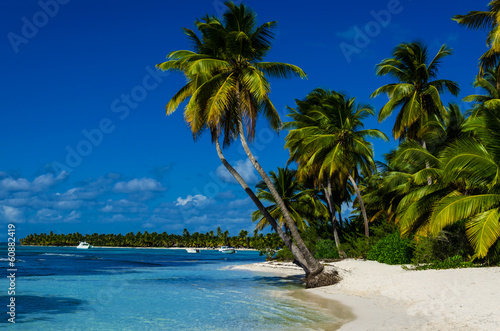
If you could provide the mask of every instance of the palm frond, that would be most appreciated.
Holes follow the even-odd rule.
[[[494,208],[478,214],[471,218],[466,224],[466,234],[475,250],[475,257],[481,258],[486,256],[490,247],[497,241],[500,236],[500,208]]]

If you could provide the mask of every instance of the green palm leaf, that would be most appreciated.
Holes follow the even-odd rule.
[[[485,194],[470,196],[464,196],[457,192],[454,192],[441,200],[436,206],[431,217],[431,227],[430,225],[431,234],[436,235],[445,227],[461,220],[469,218],[495,207],[500,204],[500,195],[496,194]]]
[[[495,208],[478,214],[469,220],[466,225],[466,233],[471,242],[476,252],[475,257],[481,258],[486,256],[490,247],[497,241],[500,236],[500,208]]]

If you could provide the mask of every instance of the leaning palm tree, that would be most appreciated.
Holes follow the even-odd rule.
[[[266,76],[276,78],[305,77],[305,73],[299,67],[284,63],[261,61],[270,49],[276,22],[270,22],[257,26],[255,13],[243,5],[237,6],[230,2],[226,2],[227,10],[224,14],[222,21],[215,17],[207,16],[195,23],[201,38],[192,30],[184,29],[194,46],[194,51],[181,50],[170,53],[167,61],[156,66],[162,70],[182,72],[188,80],[187,84],[176,93],[166,106],[167,114],[171,114],[184,100],[189,99],[184,112],[184,116],[192,131],[194,138],[198,137],[206,128],[210,131],[220,159],[227,169],[233,175],[294,254],[297,263],[305,270],[307,279],[318,275],[323,271],[323,266],[314,258],[305,245],[297,230],[293,226],[293,220],[271,181],[249,149],[247,140],[253,141],[257,117],[261,113],[269,122],[272,129],[279,130],[281,123],[279,116],[269,98],[270,86]],[[284,234],[238,173],[225,159],[219,144],[219,136],[223,136],[223,145],[227,146],[239,137],[245,151],[254,166],[263,179],[284,215],[285,221],[290,229],[293,241]]]
[[[291,215],[299,231],[305,231],[309,225],[308,221],[310,222],[319,217],[324,217],[327,213],[326,207],[317,199],[315,190],[311,189],[307,189],[296,179],[296,170],[278,167],[278,172],[270,171],[270,177]],[[273,196],[263,181],[256,183],[257,191],[257,198],[272,203],[267,208],[272,217],[276,219],[279,225],[287,227],[284,221],[284,216],[281,210],[276,203]],[[269,223],[259,210],[252,212],[252,220],[257,223],[256,227],[259,231],[264,229]]]
[[[480,58],[479,63],[480,72],[479,75],[481,76],[485,73],[487,69],[495,67],[499,64],[500,54],[500,28],[498,24],[500,15],[500,0],[491,0],[488,5],[488,11],[472,11],[465,15],[455,15],[452,19],[460,24],[473,29],[484,29],[489,30],[486,43],[489,48]]]
[[[459,92],[458,84],[452,81],[439,79],[434,80],[437,76],[439,64],[444,57],[451,55],[452,50],[443,45],[433,59],[429,63],[427,47],[418,42],[400,44],[394,49],[392,58],[385,59],[376,66],[376,74],[380,76],[390,75],[398,82],[382,86],[372,93],[372,98],[382,94],[387,94],[389,100],[379,112],[378,118],[379,122],[385,120],[395,109],[400,108],[393,129],[393,135],[395,139],[403,139],[422,140],[420,133],[422,128],[428,120],[434,117],[442,117],[446,111],[441,101],[440,94],[446,90],[456,97]],[[425,140],[421,143],[425,146]]]
[[[375,168],[372,144],[366,140],[367,137],[388,139],[381,131],[372,129],[363,129],[362,120],[375,113],[370,105],[356,105],[355,98],[348,98],[344,95],[334,91],[320,89],[316,89],[303,100],[296,100],[297,109],[290,108],[291,112],[288,116],[293,119],[284,126],[289,129],[285,145],[290,151],[290,161],[296,161],[299,166],[299,174],[313,175],[317,178],[319,185],[326,189],[325,194],[330,195],[332,179],[337,176],[343,181],[350,180],[359,202],[365,224],[365,236],[369,236],[368,220],[357,181],[360,171],[369,175]]]

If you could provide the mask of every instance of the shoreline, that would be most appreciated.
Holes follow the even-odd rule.
[[[486,330],[500,330],[500,315],[497,310],[500,305],[500,281],[500,267],[471,268],[439,270],[405,270],[399,265],[387,265],[372,261],[348,259],[342,261],[324,264],[328,268],[335,268],[343,279],[338,284],[318,288],[297,290],[333,301],[332,306],[339,304],[350,309],[354,317],[351,321],[347,318],[339,330]],[[284,277],[305,275],[303,270],[291,263],[275,262],[265,262],[253,264],[233,266],[232,269],[242,269],[256,272],[269,273]],[[330,314],[342,320],[346,313],[339,313],[335,308],[330,308]],[[304,297],[306,302],[316,301],[315,297]]]
[[[180,250],[185,250],[188,248],[195,248],[193,247],[138,247],[116,246],[91,246],[93,247],[89,249],[96,248],[112,248],[112,249],[116,248],[139,249],[159,249]],[[45,247],[68,248],[75,248],[76,250],[76,246],[64,246],[44,245],[19,245],[19,247]],[[235,248],[235,250],[240,251],[258,251],[257,249],[249,248]],[[219,247],[215,248],[207,247],[199,247],[196,249],[203,250],[216,251]]]

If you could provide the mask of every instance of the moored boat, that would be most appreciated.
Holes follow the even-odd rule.
[[[236,251],[233,247],[223,246],[218,250],[223,253],[230,254],[236,253]]]
[[[80,249],[88,249],[92,248],[92,245],[88,244],[90,243],[84,242],[80,242],[78,246],[75,248]]]
[[[195,248],[186,248],[187,253],[199,253],[200,251],[199,249]]]

